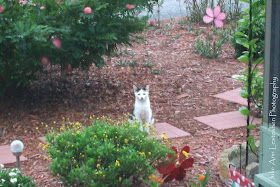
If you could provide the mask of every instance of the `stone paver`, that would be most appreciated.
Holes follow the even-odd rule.
[[[189,136],[190,135],[189,133],[182,130],[171,125],[167,123],[163,122],[164,123],[158,123],[154,125],[155,133],[156,140],[157,139],[162,139],[161,135],[164,133],[165,133],[166,137],[169,139],[183,137]],[[45,137],[40,137],[38,138],[41,142],[45,143]]]
[[[3,145],[5,146],[0,146],[0,164],[9,164],[16,163],[16,158],[12,153],[9,145]],[[29,160],[23,156],[21,156],[20,159],[21,163],[23,161]]]
[[[156,137],[158,139],[162,139],[161,135],[164,133],[165,133],[166,137],[169,139],[183,137],[189,136],[190,135],[189,133],[182,130],[167,123],[163,122],[164,123],[158,123],[154,125]]]
[[[247,101],[246,99],[241,97],[240,94],[241,88],[239,88],[225,92],[215,95],[214,96],[214,97],[226,100],[232,102],[237,103],[242,105],[247,106]]]
[[[45,143],[46,142],[46,138],[44,137],[38,137],[38,139],[40,142]]]
[[[202,123],[212,127],[218,130],[221,130],[246,126],[246,121],[247,117],[243,115],[240,114],[239,111],[235,111],[233,112],[221,113],[213,115],[203,116],[199,117],[195,117],[194,119]],[[253,122],[253,124],[261,124],[261,121],[257,118],[255,118]]]

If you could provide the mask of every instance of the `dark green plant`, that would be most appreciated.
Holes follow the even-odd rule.
[[[9,0],[0,0],[0,6],[4,6],[4,11],[0,13],[0,95],[14,90],[18,87],[27,85],[38,76],[38,71],[42,70],[42,64],[46,66],[49,64],[61,66],[62,70],[76,68],[87,70],[93,63],[98,67],[102,67],[104,64],[103,56],[110,56],[115,49],[117,45],[123,44],[128,45],[133,37],[132,34],[142,32],[147,23],[147,17],[137,17],[138,12],[145,8],[152,12],[153,0],[141,0],[129,1],[117,0],[113,1],[109,0],[58,0],[34,0],[25,4],[21,3],[17,0],[13,1]],[[133,3],[134,7],[130,6],[127,9],[126,5]]]
[[[36,185],[32,180],[32,179],[26,176],[21,174],[21,172],[17,169],[6,169],[2,166],[4,165],[0,165],[0,186],[3,187],[16,187],[20,186],[27,187],[35,187]]]
[[[238,58],[239,61],[244,62],[248,62],[247,74],[245,74],[244,80],[248,83],[245,83],[246,88],[243,92],[243,96],[247,96],[247,108],[242,106],[239,110],[241,114],[247,116],[247,128],[246,143],[247,141],[246,148],[246,160],[245,164],[248,165],[248,153],[249,147],[253,152],[255,147],[255,143],[254,136],[250,135],[250,132],[254,129],[255,125],[250,121],[251,107],[251,102],[254,98],[254,94],[258,93],[262,96],[262,88],[256,88],[255,85],[259,86],[261,84],[255,82],[260,79],[256,79],[258,73],[257,66],[264,61],[263,57],[257,57],[257,43],[260,39],[258,37],[258,33],[254,33],[255,23],[265,18],[265,0],[253,0],[255,1],[250,0],[250,7],[246,11],[248,15],[247,19],[242,19],[238,22],[243,24],[244,26],[247,25],[248,29],[248,34],[239,32],[240,38],[235,41],[240,44],[246,48],[242,55]]]
[[[152,61],[147,61],[149,62],[144,62],[144,67],[151,68],[155,65],[154,64]]]
[[[71,123],[60,128],[61,132],[53,131],[46,136],[48,154],[52,161],[50,168],[54,175],[59,177],[65,185],[78,186],[137,186],[142,179],[148,179],[149,176],[154,173],[154,169],[155,165],[165,158],[169,154],[173,153],[160,142],[153,138],[147,138],[148,133],[139,130],[139,124],[131,124],[125,121],[116,123],[110,119],[104,118],[100,120],[94,120],[90,126],[83,128],[80,123]]]
[[[255,38],[259,40],[255,42],[256,46],[254,48],[254,58],[263,57],[264,57],[264,39],[265,33],[264,29],[265,25],[265,15],[264,17],[265,11],[265,1],[263,0],[261,1],[257,1],[253,4],[255,4],[258,6],[253,6],[252,9],[253,14],[255,14],[254,16],[257,16],[257,19],[254,20],[253,27],[252,27],[254,35],[254,39]],[[249,16],[249,9],[251,8],[245,9],[245,13],[243,17],[238,21],[238,25],[236,28],[235,32],[232,36],[230,40],[232,45],[235,50],[235,54],[237,58],[238,57],[241,56],[243,51],[247,50],[247,47],[242,44],[247,43],[248,43],[249,27],[248,28]],[[263,16],[259,16],[257,14],[259,14]]]

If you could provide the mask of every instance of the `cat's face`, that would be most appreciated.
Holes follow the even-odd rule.
[[[135,94],[135,98],[140,101],[144,101],[148,98],[149,94],[149,85],[148,85],[144,88],[138,88],[137,86],[133,85],[134,92]]]

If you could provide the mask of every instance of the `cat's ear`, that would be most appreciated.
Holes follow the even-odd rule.
[[[138,89],[137,86],[133,85],[133,88],[134,92],[137,92]]]
[[[149,92],[149,85],[146,85],[145,89]]]

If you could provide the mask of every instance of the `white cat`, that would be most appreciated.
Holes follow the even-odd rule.
[[[149,85],[148,85],[144,88],[138,88],[137,86],[133,85],[133,87],[135,95],[135,103],[131,118],[132,123],[137,122],[141,123],[140,130],[144,130],[150,133],[150,129],[154,123],[154,119],[150,103],[149,94]]]

